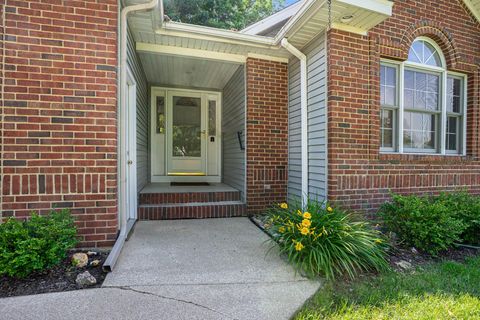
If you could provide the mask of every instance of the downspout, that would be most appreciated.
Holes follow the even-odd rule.
[[[161,14],[160,21],[163,21],[163,5],[161,0],[152,0],[143,4],[138,4],[124,7],[121,11],[120,16],[120,55],[118,69],[120,73],[119,100],[120,100],[118,111],[119,141],[123,143],[118,144],[119,165],[118,176],[119,181],[118,186],[118,196],[119,200],[118,204],[120,231],[116,241],[112,249],[103,266],[104,270],[108,271],[112,270],[118,258],[127,236],[127,183],[126,179],[127,175],[126,156],[126,152],[124,152],[124,146],[127,139],[126,124],[127,119],[126,116],[127,109],[126,102],[127,80],[127,30],[128,24],[127,20],[128,14],[132,12],[152,10],[160,5]]]
[[[309,194],[308,175],[309,177],[308,158],[308,112],[307,89],[307,56],[288,42],[287,38],[283,38],[280,45],[300,60],[300,91],[301,99],[300,103],[301,115],[301,169],[302,167],[301,176],[301,182],[302,202],[304,206],[307,204]]]

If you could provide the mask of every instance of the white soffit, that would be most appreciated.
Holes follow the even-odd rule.
[[[480,0],[464,0],[464,2],[479,22],[480,22]]]
[[[218,61],[169,55],[147,53],[143,51],[139,53],[140,60],[143,66],[148,82],[159,86],[180,87],[203,89],[222,90],[229,80],[239,67],[239,64],[230,63]]]
[[[256,54],[266,57],[270,57],[286,61],[290,55],[287,51],[275,44],[273,38],[253,35],[249,35],[231,31],[179,23],[167,22],[162,28],[154,30],[152,27],[151,16],[147,13],[137,13],[130,16],[128,20],[134,39],[138,43],[201,50],[205,50],[205,55],[208,56],[209,52],[239,55],[246,57],[250,54]]]
[[[372,28],[391,16],[392,12],[393,2],[385,0],[332,0],[332,28],[339,29],[360,34],[366,34]],[[310,0],[312,1],[305,1],[296,16],[292,17],[280,32],[277,37],[287,37],[290,43],[299,48],[303,48],[320,33],[324,31],[329,21],[328,1]],[[342,17],[352,16],[349,22],[342,22]]]

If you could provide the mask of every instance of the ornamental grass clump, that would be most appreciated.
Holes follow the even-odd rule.
[[[359,271],[383,271],[388,269],[388,264],[386,260],[386,251],[387,246],[379,231],[374,230],[367,222],[354,221],[353,217],[342,210],[329,206],[317,201],[309,200],[303,208],[300,204],[290,205],[283,203],[271,208],[267,213],[266,227],[275,242],[280,246],[280,250],[297,269],[303,271],[310,276],[322,275],[330,279],[343,275],[353,278]]]

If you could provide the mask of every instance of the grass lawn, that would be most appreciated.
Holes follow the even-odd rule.
[[[376,277],[362,277],[353,282],[343,282],[329,283],[312,298],[294,318],[296,320],[306,320],[327,319],[331,320],[362,319],[416,319],[480,319],[480,257],[469,258],[463,263],[446,261],[430,264],[409,273],[397,273],[393,272]]]

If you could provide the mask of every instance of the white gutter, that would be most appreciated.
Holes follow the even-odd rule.
[[[118,149],[119,160],[118,181],[118,204],[120,231],[117,239],[111,251],[104,264],[103,268],[108,271],[112,270],[117,260],[128,234],[127,221],[127,164],[126,152],[124,152],[124,147],[127,140],[126,124],[127,118],[126,93],[127,89],[127,29],[128,25],[127,18],[129,13],[139,11],[148,11],[160,6],[160,15],[159,24],[163,19],[163,5],[161,0],[151,0],[146,3],[133,5],[124,7],[121,12],[120,29],[120,56],[118,68],[120,71],[120,80],[119,93],[120,101],[118,111],[118,134],[119,138]]]
[[[281,45],[288,51],[300,60],[300,91],[301,101],[300,105],[301,113],[301,169],[302,167],[301,176],[301,183],[302,199],[303,205],[306,205],[309,196],[308,183],[309,170],[308,165],[308,111],[307,88],[307,56],[288,42],[287,38],[283,38],[281,41]]]

